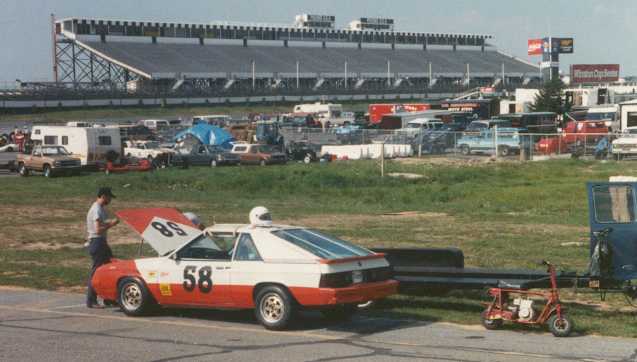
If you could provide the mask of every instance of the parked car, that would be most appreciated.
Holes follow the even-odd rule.
[[[298,316],[295,311],[306,309],[322,310],[328,316],[346,319],[357,310],[357,304],[385,298],[397,292],[398,282],[391,278],[391,268],[383,254],[378,254],[349,242],[308,228],[276,225],[265,208],[255,208],[251,213],[250,224],[216,224],[203,232],[198,229],[178,209],[143,209],[119,210],[115,215],[136,230],[159,256],[132,260],[113,260],[95,271],[92,282],[98,296],[109,302],[116,302],[127,316],[142,316],[155,306],[174,307],[253,309],[258,320],[266,329],[283,330]]]
[[[474,152],[481,153],[493,152],[495,148],[494,130],[486,129],[477,134],[464,134],[458,141],[458,147],[461,153],[465,155],[469,155]],[[497,148],[499,156],[508,156],[512,154],[520,152],[520,130],[516,128],[499,128],[497,135]]]
[[[557,137],[544,137],[535,144],[535,152],[542,154],[569,153],[591,153],[601,138],[605,137],[610,132],[604,121],[570,121]]]
[[[211,145],[197,145],[189,149],[184,148],[178,149],[173,158],[173,164],[178,165],[210,166],[214,167],[222,165],[238,165],[240,162],[240,155],[228,151],[219,146]]]
[[[612,141],[611,152],[615,159],[620,160],[626,157],[637,156],[637,127],[627,127],[618,138]]]
[[[38,145],[32,148],[31,154],[18,154],[16,158],[17,167],[18,171],[21,176],[28,176],[32,171],[40,172],[46,177],[52,177],[65,174],[75,174],[80,172],[82,167],[80,158],[74,157],[62,146],[48,146]]]
[[[174,150],[167,148],[162,148],[159,142],[153,141],[125,141],[124,155],[127,157],[143,158],[154,159],[166,154],[174,154]]]
[[[238,154],[240,157],[240,164],[245,165],[259,165],[263,166],[271,164],[284,164],[288,161],[286,155],[273,146],[257,144],[239,144],[234,146],[232,152]]]
[[[512,124],[510,120],[492,119],[488,120],[481,120],[473,121],[466,127],[465,132],[468,133],[478,133],[483,130],[490,129],[496,126],[499,128],[511,128]]]

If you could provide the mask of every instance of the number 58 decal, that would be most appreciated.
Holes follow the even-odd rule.
[[[186,266],[184,270],[183,276],[184,280],[182,284],[184,289],[189,292],[193,291],[197,286],[202,293],[208,293],[212,290],[213,284],[211,277],[212,271],[211,266],[206,266],[199,269],[198,275],[199,279],[196,279],[195,274],[197,270],[197,266]]]

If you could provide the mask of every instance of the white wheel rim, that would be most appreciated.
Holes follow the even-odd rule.
[[[263,318],[266,322],[271,323],[276,323],[280,321],[283,317],[285,313],[285,307],[282,298],[278,294],[274,293],[269,293],[261,299],[260,307],[260,311]]]
[[[570,324],[568,320],[564,318],[560,319],[556,319],[553,324],[555,330],[562,332],[568,330]]]
[[[128,310],[136,310],[141,306],[142,302],[142,293],[140,288],[136,283],[131,283],[125,285],[122,291],[122,303],[124,307]]]

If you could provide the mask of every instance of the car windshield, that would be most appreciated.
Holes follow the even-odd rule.
[[[43,147],[41,150],[43,155],[47,156],[66,155],[70,155],[70,153],[63,147]]]
[[[373,252],[343,240],[330,236],[324,234],[314,230],[306,229],[287,229],[274,231],[271,233],[323,259],[337,259],[353,257],[373,255]]]

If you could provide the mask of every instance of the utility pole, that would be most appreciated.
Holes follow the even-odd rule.
[[[52,48],[52,52],[53,78],[54,82],[58,83],[59,79],[58,69],[57,56],[57,52],[56,29],[55,16],[52,12],[51,15],[51,24]]]
[[[346,90],[348,87],[348,63],[349,62],[345,61],[344,66],[344,83]]]

